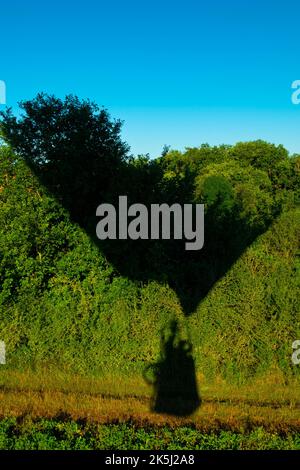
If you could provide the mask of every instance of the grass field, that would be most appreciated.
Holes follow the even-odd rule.
[[[270,375],[247,385],[231,385],[221,380],[205,384],[203,377],[198,377],[199,389],[203,403],[191,417],[179,417],[151,412],[151,402],[152,388],[141,378],[125,376],[85,377],[68,374],[64,371],[45,370],[20,372],[2,368],[0,379],[0,448],[5,449],[15,448],[38,449],[155,449],[300,449],[300,414],[299,383],[295,381],[288,384],[277,375]]]

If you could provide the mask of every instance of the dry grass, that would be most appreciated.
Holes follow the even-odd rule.
[[[33,418],[53,418],[58,417],[62,419],[85,420],[89,422],[108,423],[132,422],[144,426],[150,424],[160,426],[167,424],[173,426],[192,425],[203,431],[220,430],[220,429],[244,432],[260,426],[271,432],[287,433],[300,430],[300,408],[299,383],[295,382],[288,385],[277,375],[266,377],[262,380],[246,386],[234,386],[217,379],[214,384],[205,383],[203,377],[199,377],[202,405],[195,414],[187,418],[181,418],[154,413],[150,411],[152,389],[139,377],[108,376],[99,378],[90,378],[68,374],[62,371],[44,369],[37,372],[19,372],[2,369],[0,377],[0,417],[19,417],[28,415]]]

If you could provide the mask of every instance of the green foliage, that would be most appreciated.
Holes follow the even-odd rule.
[[[286,377],[299,374],[299,368],[293,367],[291,360],[291,343],[300,337],[299,304],[299,235],[300,161],[297,155],[290,158],[285,148],[261,141],[239,143],[234,146],[210,146],[206,144],[180,152],[165,147],[159,159],[151,160],[148,156],[128,157],[128,147],[120,138],[121,122],[111,120],[109,114],[92,103],[70,96],[62,100],[41,93],[34,100],[21,103],[23,114],[17,119],[10,110],[1,113],[0,134],[7,144],[0,147],[0,318],[1,339],[7,343],[8,363],[13,367],[49,363],[84,373],[100,373],[105,370],[142,371],[159,358],[161,334],[174,318],[180,326],[180,335],[192,338],[197,369],[208,377],[219,375],[235,380],[243,380],[277,369]],[[104,199],[113,202],[117,194],[128,194],[130,202],[204,203],[206,212],[204,256],[191,259],[176,246],[156,243],[145,245],[135,242],[124,250],[124,245],[114,245],[112,253],[95,244],[95,207]],[[190,317],[185,319],[184,299],[196,298]]]
[[[300,437],[297,432],[282,436],[278,434],[265,431],[262,427],[247,433],[239,433],[227,431],[204,433],[188,426],[175,428],[163,427],[138,427],[132,424],[98,425],[84,424],[66,420],[42,420],[34,421],[26,418],[17,423],[16,419],[11,418],[0,421],[0,450],[7,450],[149,450],[255,450],[300,450]]]
[[[14,150],[18,156],[23,157],[39,179],[57,199],[61,201],[63,191],[63,205],[77,221],[83,221],[95,211],[94,202],[108,195],[114,188],[118,181],[114,176],[124,165],[128,155],[129,147],[121,139],[120,135],[122,122],[118,120],[112,120],[105,109],[100,109],[96,104],[86,100],[81,101],[75,96],[69,95],[64,100],[41,93],[34,99],[30,101],[24,101],[18,104],[23,112],[19,119],[13,115],[11,109],[1,112],[0,135]]]
[[[192,180],[193,200],[204,202],[215,218],[229,224],[232,217],[237,217],[249,227],[262,227],[281,206],[283,212],[273,225],[250,246],[213,288],[190,317],[185,319],[179,302],[174,292],[167,284],[152,280],[138,282],[121,275],[99,250],[83,229],[70,220],[68,212],[44,188],[22,158],[15,155],[6,145],[0,148],[0,278],[1,282],[0,301],[1,338],[7,342],[8,360],[11,367],[49,363],[84,373],[100,373],[105,370],[136,371],[142,373],[146,366],[156,361],[160,354],[160,335],[174,317],[179,321],[183,338],[189,336],[192,340],[197,369],[208,377],[219,375],[235,380],[245,380],[268,371],[281,370],[286,377],[300,372],[291,362],[291,343],[300,337],[300,327],[298,310],[300,269],[299,262],[299,210],[291,196],[299,190],[299,160],[297,156],[288,160],[280,147],[273,160],[288,169],[289,179],[279,173],[270,175],[266,162],[258,165],[256,147],[275,150],[273,146],[255,143],[251,147],[251,158],[244,155],[246,146],[211,148],[203,145],[200,149],[188,149],[185,154],[170,152],[154,162],[143,156],[129,161],[125,176],[133,181],[137,169],[142,178],[137,194],[155,178],[161,191],[171,198],[174,187],[181,198]]]
[[[298,209],[283,214],[266,233],[259,238],[244,254],[201,304],[194,317],[190,319],[193,343],[196,349],[195,355],[203,372],[209,371],[214,376],[220,373],[232,380],[237,377],[250,378],[257,374],[280,369],[286,377],[292,374],[299,374],[298,369],[291,363],[291,346],[293,339],[300,337],[300,325],[298,308],[300,299],[300,285],[298,252],[300,229],[300,213]]]

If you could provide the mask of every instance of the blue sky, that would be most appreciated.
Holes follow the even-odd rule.
[[[113,117],[124,119],[123,135],[134,153],[149,153],[153,157],[159,155],[164,144],[179,149],[204,143],[215,144],[262,138],[272,142],[284,144],[290,152],[300,152],[300,105],[292,105],[292,81],[300,79],[300,1],[235,0],[207,2],[193,0],[177,1],[162,0],[68,1],[0,0],[0,80],[5,80],[7,88],[7,104],[17,111],[17,101],[34,97],[37,92],[44,91],[61,97],[72,92],[82,98],[89,98],[106,107]]]

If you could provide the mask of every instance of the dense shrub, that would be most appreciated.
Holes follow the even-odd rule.
[[[299,243],[300,213],[293,196],[299,191],[299,167],[297,158],[289,159],[283,149],[259,142],[229,148],[203,146],[199,149],[188,149],[185,154],[172,151],[153,162],[146,159],[132,160],[127,163],[141,169],[148,182],[152,173],[163,175],[158,185],[170,198],[173,184],[177,189],[177,196],[192,188],[194,201],[204,201],[208,207],[216,205],[215,216],[228,217],[237,206],[239,217],[251,226],[261,226],[281,210],[265,233],[261,234],[243,253],[223,277],[217,282],[191,315],[186,318],[176,294],[166,282],[153,279],[138,281],[122,275],[98,248],[84,229],[71,220],[69,214],[41,184],[20,155],[16,156],[9,147],[2,145],[0,163],[0,318],[1,338],[7,343],[8,363],[11,367],[49,363],[82,372],[98,373],[111,370],[142,372],[147,365],[156,361],[160,353],[161,334],[175,317],[179,323],[181,336],[192,340],[197,369],[209,378],[219,375],[235,380],[244,380],[271,370],[281,370],[286,377],[300,372],[291,362],[291,343],[300,338],[299,303],[299,284],[300,278]],[[286,181],[286,173],[277,172],[278,165],[284,165],[290,176]],[[265,158],[259,163],[259,155],[263,152]]]

